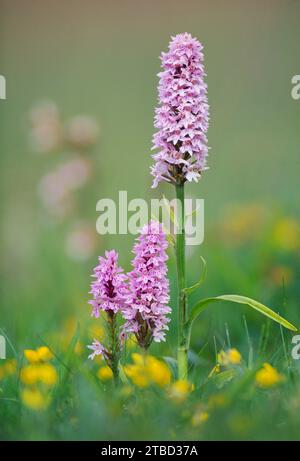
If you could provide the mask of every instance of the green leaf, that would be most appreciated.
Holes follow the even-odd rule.
[[[198,288],[200,287],[205,280],[207,275],[207,264],[205,259],[201,256],[200,257],[202,261],[203,265],[203,267],[202,272],[199,281],[190,287],[183,289],[184,293],[188,295],[192,293]]]
[[[191,311],[189,320],[185,326],[185,332],[188,344],[190,338],[192,325],[194,321],[206,308],[210,303],[216,302],[227,301],[247,305],[273,320],[288,329],[292,331],[298,331],[298,329],[293,325],[285,319],[266,306],[257,301],[247,297],[238,295],[223,295],[215,297],[207,298],[201,300],[193,307]]]

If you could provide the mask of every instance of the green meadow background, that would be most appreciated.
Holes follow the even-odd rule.
[[[95,166],[92,179],[85,191],[76,193],[80,201],[79,215],[95,227],[97,217],[96,202],[106,196],[117,200],[119,190],[128,190],[128,198],[172,197],[173,189],[166,184],[152,191],[150,172],[154,108],[157,103],[157,74],[160,69],[159,54],[167,48],[171,35],[187,31],[200,40],[204,46],[211,120],[208,136],[210,149],[208,170],[198,184],[186,185],[187,196],[205,198],[205,242],[199,247],[188,250],[188,283],[196,282],[201,268],[200,255],[204,256],[208,265],[208,280],[194,297],[236,293],[260,299],[300,326],[299,301],[299,247],[277,248],[273,240],[273,227],[279,219],[299,220],[300,135],[300,102],[291,98],[291,77],[299,73],[300,5],[299,0],[227,1],[134,1],[70,0],[34,1],[0,0],[0,72],[7,80],[7,101],[0,101],[1,205],[1,291],[0,324],[19,356],[23,349],[35,347],[64,325],[65,320],[71,317],[80,322],[82,335],[91,310],[87,305],[91,271],[99,254],[112,247],[119,251],[121,264],[129,271],[134,237],[130,235],[96,236],[95,253],[82,263],[66,257],[63,243],[69,223],[55,225],[47,220],[37,196],[37,185],[42,175],[60,162],[60,154],[37,155],[32,152],[28,139],[29,128],[28,115],[33,105],[42,100],[52,100],[57,104],[64,120],[76,114],[90,114],[100,125],[99,141],[90,154]],[[247,355],[249,344],[244,326],[245,314],[254,349],[258,344],[264,319],[242,307],[219,304],[204,313],[193,336],[193,353],[197,355],[205,348],[200,364],[207,373],[215,358],[214,336],[220,349],[228,343],[228,332],[231,344]],[[227,241],[224,229],[236,218],[236,207],[243,213],[245,239]],[[152,346],[151,353],[175,356],[176,320],[175,314],[166,346]],[[292,281],[284,286],[269,275],[273,267],[288,267],[292,274]],[[281,340],[280,327],[271,326],[267,358],[272,357]],[[175,268],[170,255],[170,272],[172,305],[175,311]],[[111,437],[135,437],[116,425],[115,432],[109,432]],[[35,426],[27,437],[43,437]],[[98,436],[86,431],[82,427],[81,437]],[[291,346],[291,334],[285,333],[287,348]],[[261,208],[259,219],[255,213],[251,204]],[[8,347],[8,355],[13,356],[12,348]],[[154,438],[158,433],[148,428]],[[87,354],[84,349],[82,361],[86,360]]]

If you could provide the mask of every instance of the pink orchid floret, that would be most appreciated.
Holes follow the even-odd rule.
[[[199,41],[186,32],[172,37],[167,53],[162,53],[161,58],[163,70],[159,75],[159,106],[156,110],[155,121],[155,126],[158,130],[153,137],[153,149],[159,150],[153,157],[155,161],[150,173],[154,176],[153,187],[157,186],[159,182],[166,181],[180,185],[186,181],[198,181],[202,172],[207,168],[206,163],[208,152],[206,132],[209,124],[209,108],[207,100],[207,86],[204,80],[205,75],[203,63],[204,57],[202,52],[203,46]]]
[[[106,359],[110,358],[109,357],[109,355],[108,350],[97,340],[95,338],[92,344],[87,346],[90,350],[94,351],[90,354],[88,358],[93,360],[96,356],[102,356]]]
[[[93,307],[92,316],[98,318],[100,314],[100,311],[112,311],[114,314],[120,311],[124,304],[127,291],[126,281],[127,277],[123,272],[122,268],[118,266],[118,254],[115,250],[105,251],[105,257],[99,257],[99,265],[95,267],[93,276],[96,280],[93,281],[91,285],[91,289],[90,293],[93,295],[93,299],[89,302]]]
[[[141,347],[148,348],[152,341],[159,342],[165,340],[165,331],[168,330],[168,322],[171,320],[166,316],[172,311],[168,305],[169,299],[169,284],[167,276],[167,267],[166,262],[168,258],[166,251],[168,245],[166,237],[161,224],[153,221],[143,227],[134,248],[133,270],[128,274],[129,278],[129,294],[124,308],[122,312],[126,322],[123,328],[123,335],[127,336],[131,333],[135,334],[138,343]]]
[[[93,306],[92,316],[98,318],[101,311],[106,312],[106,316],[111,324],[119,311],[120,312],[124,306],[128,295],[127,284],[127,276],[123,273],[123,269],[118,264],[118,253],[114,250],[104,252],[106,257],[99,257],[99,265],[95,267],[93,274],[94,280],[91,285],[91,293],[94,298],[88,302]],[[112,351],[108,351],[98,340],[94,339],[92,345],[87,347],[94,352],[88,357],[93,359],[98,355],[102,355],[108,363],[112,356]],[[116,344],[118,347],[118,342],[116,337]]]

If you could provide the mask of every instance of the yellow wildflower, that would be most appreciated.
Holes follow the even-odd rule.
[[[145,361],[145,357],[143,355],[136,353],[132,353],[131,358],[132,356],[133,362],[137,365],[144,366]]]
[[[26,359],[27,359],[29,363],[33,364],[41,362],[46,362],[52,360],[54,356],[50,350],[47,346],[42,346],[34,350],[28,349],[24,350],[24,355]]]
[[[53,386],[57,381],[58,376],[56,370],[53,365],[49,364],[30,364],[25,366],[21,369],[20,378],[23,383],[27,385],[33,385],[40,382],[49,386]]]
[[[97,375],[98,378],[103,381],[108,381],[112,379],[113,377],[113,373],[110,367],[106,366],[103,366],[98,370]]]
[[[38,363],[40,360],[39,356],[37,352],[37,351],[29,349],[25,349],[27,350],[24,350],[24,355],[26,359],[27,359],[29,363]]]
[[[232,348],[226,351],[226,352],[222,350],[218,355],[218,360],[219,364],[226,366],[231,365],[237,365],[241,363],[241,359],[242,359],[240,352],[236,349]]]
[[[56,370],[53,365],[49,364],[43,364],[38,367],[38,377],[39,381],[48,386],[52,386],[56,384],[58,378]]]
[[[149,356],[146,360],[146,369],[150,379],[152,381],[156,384],[161,387],[165,387],[166,385],[170,384],[171,380],[171,373],[168,367],[165,363],[161,361],[156,359],[155,357]]]
[[[39,379],[39,376],[38,365],[30,364],[31,365],[27,365],[22,368],[20,374],[20,378],[23,383],[27,385],[33,385],[37,383]]]
[[[171,380],[171,373],[168,367],[164,362],[159,360],[152,356],[147,356],[145,357],[137,353],[133,353],[132,357],[134,364],[131,364],[124,367],[124,371],[127,376],[131,379],[133,383],[139,387],[146,387],[152,384],[155,384],[161,387],[165,387],[166,385],[170,384]]]
[[[169,388],[168,393],[169,397],[177,403],[181,403],[182,402],[186,399],[190,392],[192,392],[194,388],[193,384],[185,380],[178,380],[171,384]]]
[[[53,354],[47,346],[40,346],[36,351],[38,355],[40,361],[45,362],[52,360],[54,358]]]
[[[143,388],[148,386],[151,384],[149,378],[146,373],[145,367],[143,365],[131,364],[133,365],[128,365],[124,367],[124,371],[127,377],[130,378],[133,383],[134,384],[139,387]]]
[[[21,396],[22,400],[25,405],[33,410],[37,411],[45,409],[48,405],[49,404],[49,400],[38,390],[36,389],[26,388],[22,390]]]
[[[269,364],[268,363],[264,363],[262,368],[258,371],[257,372],[255,376],[256,384],[260,387],[265,388],[269,388],[275,385],[284,380],[284,376],[279,373],[276,369]]]

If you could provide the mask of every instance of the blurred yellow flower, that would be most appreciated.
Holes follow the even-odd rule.
[[[40,346],[36,351],[40,360],[40,361],[45,362],[52,360],[54,357],[53,353],[50,350],[47,346]]]
[[[203,410],[203,408],[199,407],[196,411],[192,417],[191,422],[192,426],[197,427],[201,425],[208,420],[209,416],[209,413]]]
[[[165,387],[166,385],[170,384],[171,380],[171,373],[167,365],[163,362],[158,360],[152,356],[149,356],[146,360],[146,369],[149,377],[151,381],[152,381],[156,384],[161,387]]]
[[[38,379],[44,384],[48,386],[52,386],[56,384],[58,377],[56,370],[53,365],[49,364],[44,364],[37,367],[39,368],[38,373]]]
[[[136,353],[132,353],[131,355],[133,362],[137,365],[139,365],[144,366],[145,362],[145,356],[141,355],[143,354]]]
[[[129,377],[135,385],[142,388],[145,387],[149,386],[151,383],[148,376],[147,376],[145,364],[145,359],[142,355],[137,353],[133,353],[132,355],[132,359],[134,363],[134,364],[127,365],[124,367],[124,371],[127,377]]]
[[[31,365],[27,365],[22,368],[20,374],[20,378],[23,383],[27,385],[33,385],[37,383],[39,374],[38,373],[38,365],[30,364]]]
[[[113,373],[110,367],[106,366],[103,366],[98,370],[97,375],[98,378],[103,381],[108,381],[112,379],[113,377]]]
[[[168,390],[168,397],[177,403],[179,403],[183,402],[194,389],[194,388],[193,384],[185,380],[178,380],[171,384],[171,385]]]
[[[242,358],[240,353],[237,349],[233,348],[232,348],[226,351],[226,352],[222,350],[218,355],[218,363],[225,366],[231,365],[237,365],[241,363]]]
[[[54,357],[52,353],[48,347],[46,346],[42,346],[34,350],[28,349],[24,350],[24,355],[28,362],[32,364],[42,362],[46,362],[52,360]]]
[[[52,386],[56,383],[58,378],[56,370],[53,365],[49,364],[30,364],[25,366],[21,369],[20,376],[21,381],[26,385],[33,385],[40,382],[48,386]]]
[[[12,360],[6,360],[0,367],[0,381],[5,378],[11,376],[12,376],[16,373],[17,369],[17,363],[15,359],[10,359]]]
[[[258,371],[257,372],[255,376],[256,384],[260,387],[265,388],[269,388],[283,381],[284,380],[284,376],[277,371],[276,368],[272,367],[269,363],[264,363],[262,368]]]
[[[124,371],[127,376],[131,379],[134,384],[141,388],[149,386],[155,384],[161,387],[167,386],[171,381],[171,373],[168,367],[164,362],[159,360],[152,356],[143,356],[137,353],[133,353],[132,357],[134,364],[131,364],[124,367]]]
[[[25,405],[33,410],[37,411],[45,409],[48,406],[49,402],[48,398],[46,397],[38,390],[36,389],[26,388],[22,390],[21,396],[22,400]]]
[[[299,222],[292,218],[283,218],[277,222],[273,230],[273,242],[277,248],[287,251],[294,251],[299,248],[300,240],[300,227]]]
[[[130,378],[133,383],[134,384],[139,387],[143,388],[149,386],[151,383],[145,371],[145,367],[137,365],[128,365],[124,367],[124,371],[127,377]]]
[[[26,359],[27,359],[29,363],[38,363],[40,360],[37,351],[28,349],[24,350],[24,355]]]

